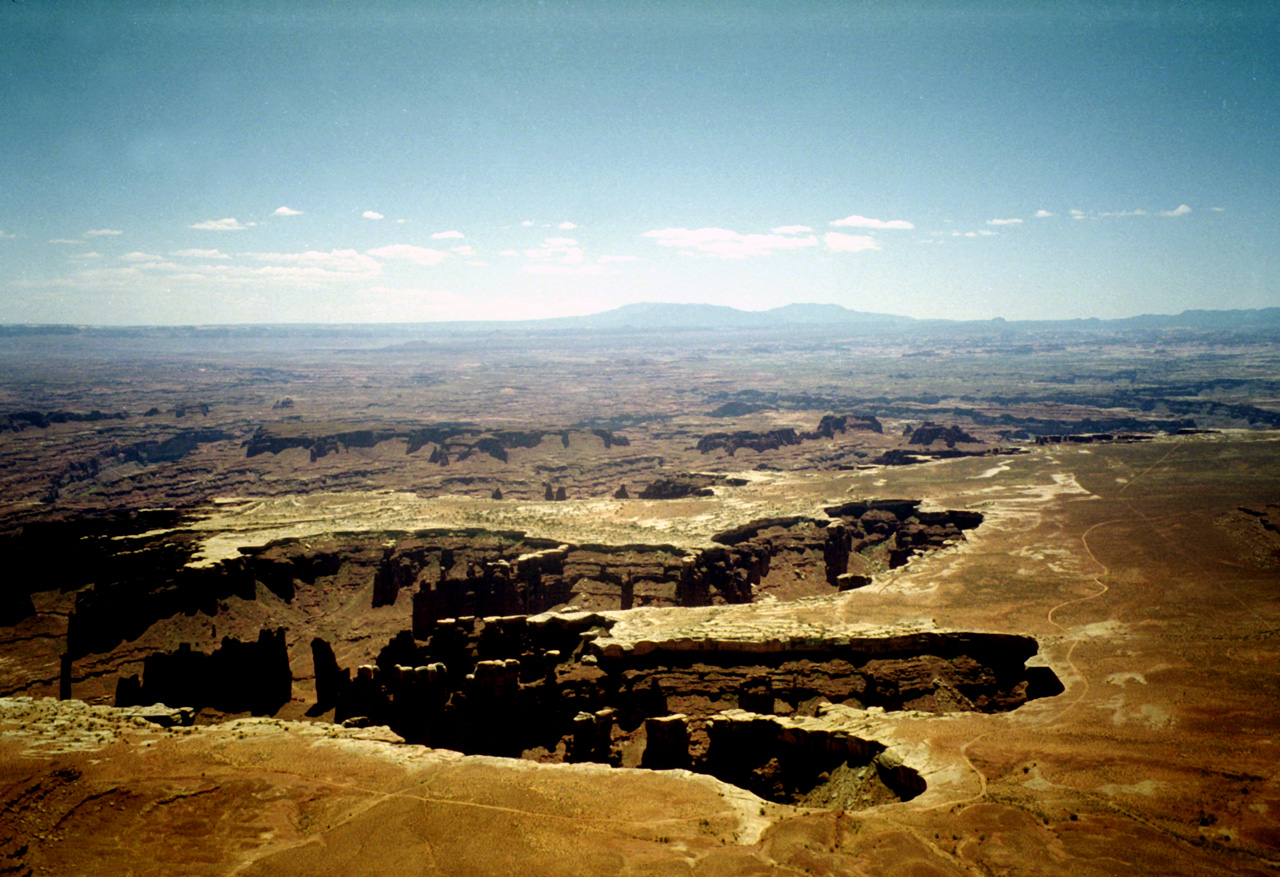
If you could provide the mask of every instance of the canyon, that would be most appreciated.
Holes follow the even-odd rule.
[[[423,873],[497,872],[517,861],[530,873],[624,873],[629,867],[708,873],[1111,873],[1267,873],[1275,868],[1280,795],[1268,727],[1274,726],[1277,532],[1271,403],[1280,385],[1272,346],[1246,337],[1029,332],[1016,344],[993,338],[781,332],[528,334],[500,347],[458,331],[419,338],[294,332],[263,340],[87,336],[69,361],[60,335],[8,339],[0,388],[0,542],[13,574],[0,589],[0,755],[6,873],[75,872],[105,861],[207,873],[382,873],[421,860]]]

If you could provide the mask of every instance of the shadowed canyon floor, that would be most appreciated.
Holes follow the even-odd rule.
[[[365,448],[337,398],[318,429],[286,408],[253,415],[250,401],[208,391],[210,413],[157,414],[175,436],[193,416],[223,436],[157,450],[135,416],[29,425],[0,436],[7,468],[5,547],[25,574],[5,588],[0,624],[0,873],[415,874],[746,874],[1270,874],[1280,868],[1280,705],[1276,433],[1207,420],[1169,430],[1169,410],[1125,409],[1125,430],[1038,443],[961,413],[945,394],[903,411],[842,409],[766,396],[817,394],[804,365],[769,378],[767,355],[743,375],[744,356],[710,347],[705,361],[672,360],[686,376],[647,400],[675,421],[575,425],[564,396],[548,391],[537,442],[485,429],[431,437],[396,426]],[[452,353],[415,387],[440,395],[431,416],[462,420],[466,357]],[[348,435],[323,455],[301,446],[250,454],[272,417],[300,434]],[[52,374],[40,394],[13,381],[4,392],[35,410],[69,410],[77,380]],[[727,385],[742,404],[712,418],[678,413],[691,397],[724,404]],[[1102,408],[1055,414],[1055,436],[1070,419],[1100,423]],[[325,373],[294,355],[285,385]],[[479,479],[468,494],[440,481],[444,470]],[[988,401],[1025,420],[1039,401]],[[66,475],[69,447],[101,462]],[[637,463],[618,479],[617,453],[663,458]],[[617,376],[638,411],[641,381]],[[933,450],[905,465],[889,451]],[[140,396],[115,377],[103,393]],[[195,375],[173,397],[200,396]]]

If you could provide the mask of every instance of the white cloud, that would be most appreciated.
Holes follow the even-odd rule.
[[[269,288],[283,283],[306,287],[318,282],[339,281],[377,277],[381,271],[380,263],[353,250],[335,250],[327,253],[312,251],[300,253],[255,253],[246,255],[257,260],[284,264],[270,264],[257,267],[229,264],[210,264],[181,268],[184,273],[174,274],[174,279],[192,282],[265,285]]]
[[[524,256],[533,262],[522,267],[526,272],[537,274],[601,274],[607,271],[602,265],[587,263],[584,251],[573,238],[561,237],[545,238],[541,247],[524,250]]]
[[[464,234],[456,230],[450,230],[432,234],[430,237],[434,240],[457,239],[461,239],[466,238]]]
[[[500,251],[499,255],[503,256],[512,257],[516,257],[520,255],[519,251],[509,249]]]
[[[661,246],[675,247],[685,254],[699,253],[717,258],[742,258],[767,255],[777,250],[788,250],[816,246],[818,242],[815,236],[798,237],[775,234],[741,234],[728,229],[714,228],[689,229],[684,228],[668,228],[645,232],[642,236],[654,239]]]
[[[2,229],[0,229],[0,239],[5,239],[17,237],[14,234],[6,232]]]
[[[52,244],[81,244],[83,241],[76,239],[51,239],[46,242]]]
[[[1047,218],[1055,216],[1055,214],[1047,210],[1043,209],[1038,209],[1034,215],[1034,218]]]
[[[791,225],[771,229],[772,234],[790,235],[812,233],[812,228],[801,225]]]
[[[224,231],[243,230],[255,224],[256,223],[242,224],[235,218],[229,217],[218,220],[210,220],[192,224],[187,228],[199,230]]]
[[[881,249],[877,241],[866,235],[851,235],[838,232],[829,232],[823,235],[823,241],[829,250],[835,252],[856,252]]]
[[[1095,213],[1087,213],[1078,209],[1069,209],[1069,215],[1074,219],[1089,219],[1135,217],[1140,217],[1154,215],[1143,207],[1126,210],[1100,211]],[[1155,215],[1168,216],[1180,216],[1191,212],[1191,208],[1184,204],[1173,210],[1159,211]]]
[[[855,227],[893,230],[909,230],[914,229],[914,224],[904,220],[893,220],[887,221],[856,215],[852,215],[843,219],[830,222],[834,226]]]
[[[378,274],[382,268],[379,262],[352,249],[326,251],[307,251],[299,253],[251,253],[246,255],[261,262],[281,263],[285,266],[296,266],[306,269],[317,269],[327,272],[342,274]]]
[[[460,246],[451,247],[450,251],[460,256],[475,256],[476,252],[471,245],[458,245]]]
[[[606,273],[607,269],[601,265],[588,263],[580,264],[548,263],[536,263],[523,266],[523,270],[529,273],[544,275],[600,275]]]
[[[418,264],[430,266],[436,265],[445,260],[449,255],[445,251],[406,244],[396,244],[366,251],[368,255],[386,259],[411,261]]]
[[[231,257],[216,249],[182,249],[184,250],[172,251],[167,255],[182,258],[221,259],[227,259]]]
[[[1021,224],[1024,221],[1020,218],[995,218],[987,221],[987,224],[993,226],[1001,226]]]
[[[532,227],[534,224],[534,222],[530,220],[525,220],[521,222],[521,227]]]
[[[1210,210],[1214,212],[1224,212],[1226,208],[1220,207],[1218,207],[1214,206],[1216,207],[1211,207]]]
[[[84,235],[88,237],[107,236],[115,236],[123,234],[122,230],[107,228],[103,228],[99,229],[94,229],[86,231]]]
[[[577,225],[571,222],[566,221],[559,224],[558,228],[562,230],[572,230],[578,227]]]
[[[371,220],[380,220],[385,218],[383,214],[378,213],[372,210],[368,210],[362,213],[363,218]]]
[[[950,234],[953,237],[974,238],[992,236],[997,236],[998,232],[988,229],[979,229],[981,230],[964,232],[958,231],[951,231]]]
[[[525,255],[530,259],[543,262],[557,261],[563,264],[578,264],[584,261],[584,251],[579,247],[575,246],[576,242],[569,239],[547,239],[542,248],[529,249],[525,251]],[[557,241],[565,241],[568,243],[557,243]]]
[[[601,264],[617,262],[624,262],[639,261],[639,257],[631,255],[606,255],[599,257],[596,261]]]
[[[78,259],[99,259],[103,258],[102,254],[92,250],[91,252],[83,253],[72,256],[69,258]]]
[[[268,297],[281,290],[315,290],[319,284],[341,283],[372,280],[380,275],[383,266],[375,259],[352,250],[334,250],[329,252],[275,253],[240,253],[238,262],[194,261],[179,262],[155,258],[143,253],[135,254],[146,258],[129,258],[106,267],[85,267],[82,260],[101,259],[101,253],[81,253],[82,266],[59,281],[59,286],[77,289],[135,293],[149,289],[165,295],[178,288],[222,294],[239,294],[245,290],[260,290]],[[206,251],[179,251],[185,254]]]
[[[280,216],[284,217],[301,215],[302,211],[295,210],[286,206],[281,206],[272,212],[272,216]]]
[[[144,270],[152,273],[181,272],[190,270],[189,266],[184,266],[156,255],[141,252],[127,254],[119,258],[124,261],[132,263],[127,270]]]

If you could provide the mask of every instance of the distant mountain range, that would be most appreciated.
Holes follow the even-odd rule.
[[[991,320],[922,320],[909,317],[852,310],[833,304],[793,304],[762,311],[748,311],[721,305],[664,303],[637,303],[589,315],[518,321],[465,321],[407,324],[252,324],[193,327],[98,327],[59,325],[0,325],[0,338],[63,335],[131,336],[140,334],[262,337],[279,333],[295,336],[336,334],[406,336],[446,333],[545,331],[648,331],[761,329],[900,331],[969,332],[993,329],[1043,331],[1061,330],[1110,332],[1177,329],[1236,332],[1280,329],[1280,307],[1233,310],[1187,310],[1175,315],[1150,314],[1118,319],[1084,319],[1021,321]]]
[[[606,329],[659,329],[680,328],[703,329],[726,328],[757,328],[791,326],[821,326],[837,324],[907,325],[916,322],[913,318],[850,310],[836,304],[793,304],[763,311],[748,311],[720,305],[663,303],[637,303],[590,315],[527,322],[533,324],[571,328]]]
[[[1280,327],[1280,307],[1248,310],[1188,310],[1175,315],[1146,315],[1106,320],[1097,318],[1065,320],[1009,321],[1001,319],[977,321],[925,320],[887,314],[851,310],[835,304],[793,304],[762,311],[747,311],[725,306],[701,304],[639,303],[585,316],[521,322],[521,326],[572,329],[693,329],[819,327],[881,329],[890,327],[907,328],[968,328],[987,329],[996,326],[1012,329],[1065,329],[1111,331],[1143,329],[1245,330]]]

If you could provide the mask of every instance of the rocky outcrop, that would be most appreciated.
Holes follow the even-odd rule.
[[[812,432],[799,433],[789,428],[764,432],[743,431],[709,434],[703,437],[696,448],[703,453],[722,447],[731,455],[738,447],[747,447],[758,451],[775,449],[821,438],[832,439],[836,434],[851,431],[863,431],[883,434],[883,426],[875,416],[859,414],[827,414],[822,417],[816,430]],[[711,412],[711,417],[741,416],[769,407],[745,402],[730,402]],[[743,414],[728,414],[739,411]]]
[[[665,769],[688,768],[690,764],[690,740],[689,717],[681,712],[669,715],[648,717],[645,721],[644,728],[646,741],[641,766],[650,769]]]
[[[811,722],[824,702],[858,708],[999,712],[1063,690],[1049,671],[1025,666],[1038,647],[1032,638],[1012,635],[926,630],[755,641],[696,639],[620,642],[607,637],[613,620],[590,612],[577,614],[440,619],[427,629],[394,637],[372,665],[362,666],[336,703],[335,721],[359,720],[388,725],[410,741],[472,753],[660,768],[692,767],[779,801],[797,802],[812,794],[881,801],[910,798],[924,789],[918,776],[898,760],[874,761],[886,747]]]
[[[13,625],[31,612],[30,593],[56,589],[66,592],[75,591],[101,579],[132,578],[165,564],[161,557],[174,554],[184,564],[190,553],[174,547],[132,546],[132,551],[122,551],[124,537],[140,534],[155,528],[175,526],[183,516],[173,511],[141,511],[129,513],[87,515],[74,520],[29,521],[0,537],[0,549],[13,569],[29,573],[10,577],[0,589],[0,604],[9,608],[0,614],[0,625]]]
[[[187,727],[193,725],[196,711],[190,706],[174,707],[169,707],[164,704],[152,704],[147,706],[125,707],[116,709],[115,715],[123,719],[138,719],[162,727]]]
[[[938,548],[963,538],[963,531],[980,525],[981,513],[960,511],[920,512],[917,501],[886,500],[870,502],[853,502],[825,509],[833,520],[790,517],[757,521],[713,536],[713,540],[728,547],[724,554],[708,551],[699,556],[691,572],[695,578],[700,570],[712,589],[722,594],[727,602],[749,602],[753,590],[775,566],[785,562],[796,578],[824,582],[831,588],[840,589],[840,576],[847,574],[851,557],[872,553],[882,557],[890,569],[903,565],[917,553]]]
[[[149,654],[145,659],[142,675],[119,679],[115,701],[117,707],[163,703],[201,708],[208,707],[224,712],[249,712],[260,715],[271,715],[291,699],[292,681],[284,629],[263,629],[255,643],[224,638],[220,647],[209,653],[198,652],[185,643],[175,652]]]
[[[763,410],[767,410],[770,406],[762,404],[739,401],[729,401],[708,412],[708,416],[718,418],[734,418],[746,416]]]
[[[252,600],[259,586],[290,602],[298,592],[341,574],[354,582],[371,582],[371,607],[392,606],[407,592],[415,631],[443,617],[532,614],[571,603],[583,609],[627,609],[639,606],[691,606],[752,601],[771,571],[818,594],[842,589],[841,575],[866,572],[849,566],[855,557],[873,558],[894,569],[918,554],[959,540],[982,520],[980,513],[959,511],[921,512],[916,501],[849,502],[826,510],[830,519],[790,517],[757,521],[714,536],[717,546],[693,554],[662,546],[571,546],[511,533],[475,531],[429,531],[407,534],[350,534],[322,546],[291,539],[245,551],[242,556],[205,569],[186,568],[191,551],[169,542],[142,544],[127,552],[104,535],[93,537],[64,571],[66,589],[76,591],[75,607],[68,621],[68,652],[74,657],[104,652],[139,634],[161,618],[198,612],[215,615],[219,601],[233,595]],[[18,540],[25,551],[39,550],[49,539],[62,540],[69,531],[54,527],[45,536],[37,526]],[[17,588],[9,592],[6,615],[15,620],[31,612],[29,593]]]
[[[859,554],[878,547],[885,554],[890,568],[896,568],[906,563],[912,556],[962,540],[964,531],[976,528],[983,522],[982,513],[964,510],[920,511],[920,502],[912,500],[876,500],[850,502],[824,509],[827,514],[844,522],[848,528],[851,554]],[[848,569],[839,569],[831,580],[834,586],[839,586],[839,577]]]
[[[20,432],[29,428],[45,429],[54,424],[69,423],[94,423],[106,420],[125,420],[130,416],[128,412],[103,412],[95,409],[89,412],[74,412],[59,410],[45,412],[35,411],[20,411],[0,414],[0,432]]]
[[[1280,503],[1272,503],[1268,504],[1250,507],[1244,506],[1239,507],[1239,512],[1254,518],[1262,529],[1274,535],[1280,535]]]
[[[708,719],[709,742],[706,772],[767,799],[781,803],[825,806],[853,810],[888,802],[910,800],[926,790],[923,778],[880,742],[798,721],[757,715],[741,710],[730,710]]]
[[[446,465],[451,461],[465,460],[475,455],[486,455],[504,463],[509,461],[509,451],[519,448],[536,448],[545,438],[556,436],[567,447],[574,430],[486,430],[466,424],[446,424],[423,426],[379,424],[361,428],[352,428],[348,425],[285,421],[261,426],[245,445],[245,457],[250,458],[266,453],[274,454],[294,448],[308,449],[312,461],[352,449],[371,448],[385,441],[399,440],[406,442],[406,454],[413,454],[430,447],[430,461]],[[601,440],[606,450],[630,445],[629,439],[606,429],[594,428],[584,432]]]
[[[305,643],[322,636],[331,654],[313,647],[317,683],[332,703],[343,684],[334,656],[368,651],[322,620],[325,611],[361,614],[373,610],[379,631],[402,625],[410,636],[427,637],[441,618],[532,615],[564,606],[593,611],[654,607],[688,607],[831,594],[867,583],[876,570],[903,565],[915,555],[959,540],[982,516],[968,512],[922,512],[915,501],[848,502],[826,510],[830,517],[791,517],[761,520],[718,534],[712,547],[694,551],[659,545],[573,545],[529,538],[520,533],[467,530],[345,534],[275,542],[203,568],[187,567],[195,548],[194,535],[172,532],[182,516],[161,512],[61,525],[35,525],[9,536],[10,555],[37,569],[52,555],[63,559],[51,569],[57,578],[8,582],[3,617],[48,641],[40,671],[10,673],[9,690],[22,692],[24,682],[93,697],[112,689],[115,674],[133,674],[143,655],[125,643],[145,642],[144,650],[168,650],[203,629],[197,644],[207,651],[218,645],[218,632],[245,639],[262,624],[289,623],[302,645],[294,661],[305,660]],[[36,610],[30,593],[63,587],[62,614],[23,621]],[[258,603],[264,615],[250,628],[219,616],[241,602]],[[170,626],[152,627],[171,618],[183,632],[167,640]],[[145,536],[151,529],[168,530],[161,536]],[[181,622],[198,614],[206,622]]]
[[[698,442],[695,449],[704,454],[721,449],[732,457],[741,448],[762,452],[800,444],[801,438],[793,428],[783,428],[764,432],[742,431],[706,434]]]
[[[332,708],[346,695],[350,681],[350,671],[340,668],[335,657],[332,646],[323,638],[317,637],[311,640],[311,648],[314,673],[317,708],[322,712]]]
[[[639,499],[654,500],[684,499],[692,496],[705,497],[715,495],[710,485],[714,480],[709,476],[686,475],[657,479],[646,486],[639,494]]]
[[[919,445],[930,445],[936,442],[942,442],[949,448],[953,448],[958,443],[977,443],[981,441],[955,425],[945,426],[927,421],[920,426],[912,430],[908,440],[908,444]]]
[[[891,449],[871,460],[875,464],[889,466],[898,466],[913,465],[924,462],[928,459],[927,455],[916,452],[899,449]]]
[[[656,500],[665,500],[682,499],[695,496],[705,497],[714,495],[713,486],[721,485],[730,486],[742,486],[747,483],[744,479],[703,473],[685,473],[657,479],[646,486],[639,494],[639,499]]]
[[[231,434],[217,429],[192,429],[178,432],[163,439],[151,439],[125,444],[113,443],[96,455],[65,463],[53,477],[43,501],[49,503],[55,502],[66,488],[85,482],[92,481],[113,467],[132,464],[144,467],[181,460],[202,445],[231,439]]]
[[[842,433],[849,431],[867,431],[883,435],[883,426],[875,416],[850,414],[837,416],[829,414],[822,418],[813,437],[834,438],[836,432]]]
[[[1033,674],[1024,664],[1038,649],[1031,637],[991,634],[916,632],[859,639],[825,638],[728,642],[709,639],[627,643],[603,639],[593,645],[602,668],[619,668],[632,687],[659,684],[668,694],[668,706],[693,714],[739,706],[761,714],[792,715],[816,699],[855,706],[930,711],[1007,711],[1026,701]]]
[[[1138,434],[1089,433],[1085,434],[1053,435],[1037,435],[1034,442],[1038,445],[1045,445],[1063,443],[1088,444],[1099,442],[1131,443],[1149,441],[1155,437],[1149,434]]]
[[[600,428],[594,428],[589,431],[603,441],[606,451],[615,446],[625,447],[630,445],[630,441],[627,437],[615,434],[611,430]]]
[[[445,534],[431,536],[423,534],[405,538],[388,549],[379,573],[380,603],[387,604],[404,588],[412,589],[413,623],[416,631],[440,618],[492,614],[531,614],[569,603],[585,608],[616,609],[647,605],[658,606],[681,606],[682,552],[659,546],[569,546],[543,540],[522,539],[518,534],[475,536],[465,539]]]
[[[933,449],[923,448],[917,449],[891,449],[869,461],[875,465],[896,466],[915,465],[933,460],[956,459],[966,457],[1007,456],[1025,453],[1025,449],[1019,448],[997,447],[969,450],[951,447]]]

